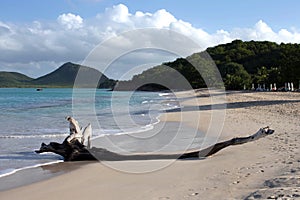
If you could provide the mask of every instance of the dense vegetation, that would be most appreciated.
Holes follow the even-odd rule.
[[[15,72],[0,72],[0,86],[3,87],[20,87],[25,84],[33,80],[33,79],[25,75]]]
[[[135,76],[129,81],[122,81],[118,83],[118,89],[128,89],[145,82],[153,88],[156,84],[160,87],[168,81],[167,85],[172,85],[171,89],[184,89],[185,86],[179,85],[178,78],[175,74],[178,72],[186,78],[193,88],[197,88],[209,86],[220,86],[216,73],[211,66],[215,63],[221,75],[223,81],[226,89],[236,89],[251,88],[251,83],[260,84],[265,84],[267,88],[271,84],[276,83],[278,87],[283,86],[287,82],[293,82],[297,87],[300,79],[300,44],[277,44],[273,42],[258,42],[254,41],[244,42],[240,40],[236,40],[228,44],[219,45],[215,47],[208,48],[206,52],[202,52],[196,53],[186,58],[179,58],[173,62],[163,63],[163,64],[147,70],[140,74]],[[207,53],[208,53],[214,62],[211,62]]]
[[[24,75],[12,72],[0,72],[0,87],[73,87],[75,80],[77,76],[78,72],[80,72],[81,76],[80,84],[75,85],[78,87],[95,87],[93,80],[99,81],[97,87],[102,88],[111,88],[115,85],[115,81],[107,78],[107,77],[97,70],[92,68],[75,64],[69,62],[64,64],[56,70],[44,76],[34,79],[28,77]]]
[[[300,78],[300,44],[278,44],[271,42],[258,42],[252,41],[248,42],[244,42],[237,40],[229,44],[222,45],[212,48],[207,49],[207,51],[216,63],[224,80],[226,88],[231,89],[242,89],[241,86],[245,84],[249,88],[251,83],[264,84],[268,85],[274,83],[280,86],[284,86],[284,83],[288,82],[292,82],[297,85],[298,85]],[[239,78],[242,73],[243,79],[237,80],[237,84],[231,84]]]
[[[73,87],[78,74],[79,72],[80,74],[80,80],[77,79],[76,86],[79,87],[95,87],[94,83],[94,80],[98,80],[99,79],[97,87],[104,88],[111,87],[113,87],[109,84],[114,81],[108,79],[107,77],[97,70],[96,69],[71,63],[72,62],[64,63],[61,67],[54,71],[46,75],[36,79],[31,82],[35,84],[39,85],[58,86]]]
[[[284,86],[285,83],[290,82],[294,83],[295,88],[299,88],[300,74],[300,44],[277,44],[273,42],[258,42],[254,41],[244,42],[240,40],[236,40],[230,43],[219,45],[215,47],[209,48],[204,52],[199,52],[185,58],[179,58],[172,62],[167,62],[147,70],[140,74],[136,75],[129,81],[119,81],[114,89],[119,90],[150,90],[148,91],[171,89],[185,89],[207,87],[220,87],[225,86],[226,89],[238,90],[245,88],[250,89],[253,82],[257,88],[258,83],[269,88],[270,84],[276,83],[278,88]],[[109,79],[100,72],[92,68],[87,67],[71,63],[66,63],[51,73],[36,79],[31,78],[21,74],[13,72],[0,72],[0,87],[73,87],[75,79],[79,70],[84,76],[86,80],[82,80],[83,85],[76,85],[79,87],[94,87],[89,80],[96,80],[101,77],[97,87],[102,88],[111,88],[115,86],[116,81]]]

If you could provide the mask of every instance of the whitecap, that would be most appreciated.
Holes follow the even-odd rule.
[[[16,169],[11,169],[13,168],[7,169],[0,171],[0,178],[11,175],[19,171],[29,169],[35,168],[43,166],[55,164],[60,163],[65,161],[62,160],[56,160],[58,161],[54,161],[46,163],[38,164],[30,166],[28,166]]]

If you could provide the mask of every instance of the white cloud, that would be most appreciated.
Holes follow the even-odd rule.
[[[160,10],[159,10],[152,15],[151,17],[152,17],[151,21],[153,21],[153,25],[158,28],[165,28],[169,27],[170,24],[174,22],[177,22],[177,19],[171,14],[164,9]]]
[[[222,43],[230,42],[235,39],[250,40],[270,40],[278,43],[285,42],[299,43],[300,39],[300,31],[295,28],[290,30],[285,27],[276,32],[265,22],[261,20],[249,27],[238,27],[231,30],[225,30],[221,29],[213,33],[209,33],[199,27],[195,27],[190,23],[177,18],[173,15],[164,9],[159,10],[153,13],[141,12],[131,13],[126,5],[120,4],[107,9],[93,18],[84,19],[79,15],[68,13],[64,13],[57,17],[56,21],[45,22],[35,21],[29,24],[17,24],[0,22],[0,57],[1,63],[0,70],[7,70],[11,71],[24,69],[25,73],[35,76],[42,75],[53,70],[54,65],[69,61],[80,63],[89,53],[92,49],[105,40],[126,31],[143,28],[160,28],[172,30],[185,35],[198,43],[204,49]],[[116,41],[118,48],[126,45],[130,45],[131,41]],[[158,56],[153,62],[157,63],[160,59],[166,61]],[[156,43],[163,43],[162,39],[158,37]]]
[[[72,14],[73,13],[66,13],[68,14],[63,14],[58,17],[57,19],[60,24],[64,26],[68,29],[77,29],[82,27],[83,23],[83,18],[82,20],[81,16]]]
[[[250,40],[265,41],[263,40],[272,41],[278,43],[299,43],[300,39],[300,33],[295,30],[289,31],[286,29],[281,29],[277,32],[274,31],[268,24],[261,20],[255,24],[253,28],[237,28],[230,32],[230,37],[233,39],[238,38],[244,40]]]
[[[106,9],[106,13],[107,13],[109,18],[115,22],[120,23],[125,23],[129,22],[129,17],[132,15],[129,12],[128,8],[124,5],[122,4],[120,4],[116,6],[111,7],[113,8],[108,8]]]

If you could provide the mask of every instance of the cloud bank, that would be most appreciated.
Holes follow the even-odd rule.
[[[267,23],[261,20],[251,27],[238,27],[231,30],[225,30],[221,29],[213,33],[209,33],[202,29],[194,26],[190,23],[177,18],[173,15],[164,9],[159,10],[153,13],[142,12],[130,13],[127,6],[120,4],[104,10],[105,11],[96,15],[94,18],[84,19],[79,15],[71,13],[65,13],[58,16],[56,20],[48,22],[35,21],[28,24],[17,24],[0,21],[0,70],[11,71],[18,71],[34,77],[42,75],[51,71],[63,63],[68,61],[80,63],[89,53],[94,48],[100,43],[107,39],[126,31],[143,28],[151,28],[168,29],[182,34],[190,38],[199,44],[203,49],[220,44],[230,42],[235,39],[264,41],[263,40],[273,41],[279,43],[298,43],[300,40],[300,32],[283,28],[278,31],[274,31]],[[161,56],[153,56],[152,63],[167,61]],[[158,42],[160,38],[157,38]]]

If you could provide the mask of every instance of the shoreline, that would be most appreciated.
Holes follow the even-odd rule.
[[[65,162],[61,161],[63,162],[52,163],[48,163],[37,166],[26,167],[21,169],[19,169],[15,172],[11,174],[4,176],[3,175],[0,179],[0,192],[4,192],[5,191],[10,190],[40,182],[67,173],[73,170],[79,169],[82,166],[90,163],[86,161],[73,163],[71,163]]]
[[[284,175],[287,181],[280,185],[290,184],[290,191],[283,191],[289,195],[299,195],[293,190],[300,182],[290,183],[292,176],[296,178],[300,176],[299,162],[300,158],[296,153],[299,146],[296,139],[300,135],[298,122],[300,114],[298,110],[300,103],[300,94],[294,93],[229,93],[226,97],[227,103],[226,117],[219,140],[229,139],[238,136],[244,136],[254,133],[261,127],[268,125],[275,130],[274,135],[252,143],[225,149],[215,155],[204,160],[177,161],[166,167],[156,171],[138,174],[123,173],[110,168],[106,165],[97,163],[90,163],[55,177],[11,190],[0,192],[0,197],[16,198],[27,195],[25,199],[54,198],[46,195],[51,191],[56,192],[54,196],[58,198],[67,197],[66,189],[75,189],[80,187],[73,177],[78,175],[82,183],[89,184],[90,188],[76,193],[75,200],[87,195],[91,198],[98,196],[98,191],[104,199],[193,199],[201,198],[212,199],[220,198],[253,199],[255,195],[261,195],[261,199],[266,198],[272,194],[262,192],[281,187],[269,187],[265,185],[266,180],[270,182]],[[204,91],[196,91],[196,97],[189,92],[182,92],[182,98],[186,98],[182,112],[167,112],[160,117],[162,123],[167,122],[182,123],[187,126],[196,128],[203,131],[210,129],[217,132],[209,123],[204,123],[211,118],[210,110],[204,106],[210,105],[211,100]],[[114,162],[121,167],[137,165],[143,167],[157,164],[164,161],[136,162],[132,161]],[[63,180],[66,181],[63,187],[53,188],[53,186]],[[38,188],[39,192],[32,194],[30,192]],[[112,192],[118,187],[118,193]],[[190,109],[196,106],[198,110]],[[221,110],[217,106],[215,110]],[[126,188],[121,187],[125,184]]]
[[[1,179],[2,178],[3,178],[14,175],[15,174],[21,172],[25,170],[30,170],[36,168],[44,167],[45,166],[58,164],[64,161],[62,160],[59,160],[55,161],[44,163],[39,164],[30,166],[26,166],[21,168],[13,169],[9,170],[11,169],[2,170],[6,172],[1,174],[0,175],[0,181]],[[0,189],[1,191],[1,186]]]
[[[3,160],[5,162],[7,161],[7,163],[2,163],[3,164],[1,168],[3,169],[1,172],[0,177],[4,176],[8,176],[10,174],[14,174],[19,171],[25,170],[29,168],[34,168],[38,167],[38,163],[42,163],[39,165],[43,165],[48,163],[48,161],[44,160],[43,156],[36,156],[38,157],[36,161],[37,162],[30,162],[30,160],[34,158],[28,158],[28,162],[22,162],[21,158],[16,161],[17,162],[21,164],[13,165],[9,165],[9,163],[10,157],[6,156],[6,154],[0,154],[5,156]],[[41,142],[33,143],[34,148],[30,148],[25,152],[29,155],[33,154],[32,155],[32,157],[35,157],[33,150],[39,148],[40,143],[45,142],[45,143],[49,143],[51,141],[51,137],[56,137],[56,133],[52,134],[47,132],[47,135],[43,134],[29,135],[24,134],[24,135],[20,134],[6,135],[1,135],[0,138],[5,140],[1,140],[6,143],[5,139],[20,139],[27,138],[29,139],[34,138],[32,139],[38,138],[43,138],[45,137],[50,139],[46,141],[41,140]],[[132,131],[133,133],[146,131],[153,128],[152,127],[152,126],[158,123],[158,118],[155,113],[155,115],[152,120],[153,121],[148,120],[150,124],[144,126],[139,129],[137,128],[128,129],[128,132],[124,132],[118,131],[121,132],[114,135],[130,134]],[[67,136],[68,135],[65,135],[58,139],[55,139],[54,142],[62,142],[63,138]],[[105,131],[105,134],[110,135],[110,131],[115,131],[112,129],[108,129],[107,134]],[[56,159],[54,157],[52,162],[52,158],[49,159],[50,164],[54,161],[55,163]],[[58,138],[59,137],[63,134],[57,134]],[[103,133],[100,137],[104,137]],[[7,141],[7,145],[9,145],[9,141]],[[173,105],[168,106],[172,108]],[[17,145],[21,147],[23,145]],[[33,87],[29,90],[34,89]],[[4,152],[5,150],[7,148],[4,148]],[[157,93],[157,95],[159,94],[161,93]],[[28,144],[23,144],[26,145]],[[40,159],[41,161],[38,160]]]
[[[83,164],[90,163],[94,163],[94,161],[67,162],[65,162],[62,160],[58,160],[56,161],[52,161],[48,163],[43,163],[24,167],[15,169],[11,169],[11,171],[7,170],[8,171],[0,175],[0,192],[8,190],[15,189],[19,187],[28,185],[61,175],[71,170],[74,170],[78,168]],[[104,143],[102,143],[104,147],[109,148],[105,142],[105,138],[111,138],[120,137],[125,137],[129,135],[133,135],[148,132],[154,129],[154,125],[155,126],[160,123],[160,116],[162,115],[161,113],[149,124],[144,126],[140,129],[138,131],[129,129],[127,132],[123,132],[112,134],[107,133],[97,136],[92,139],[102,139]],[[29,173],[33,174],[37,174],[37,177],[28,177]],[[56,168],[59,170],[51,170],[47,173],[48,169],[54,169]],[[173,109],[178,107],[176,105],[170,108]],[[166,96],[164,91],[163,94],[158,96]],[[22,180],[22,176],[26,177],[26,179]],[[165,102],[170,101],[169,99],[166,99]],[[72,167],[73,163],[76,166]],[[19,181],[12,181],[16,179]],[[119,151],[116,148],[115,151]],[[29,89],[34,89],[33,87]],[[86,87],[82,89],[87,89]],[[139,92],[144,92],[143,90]],[[169,94],[166,95],[169,96]]]

